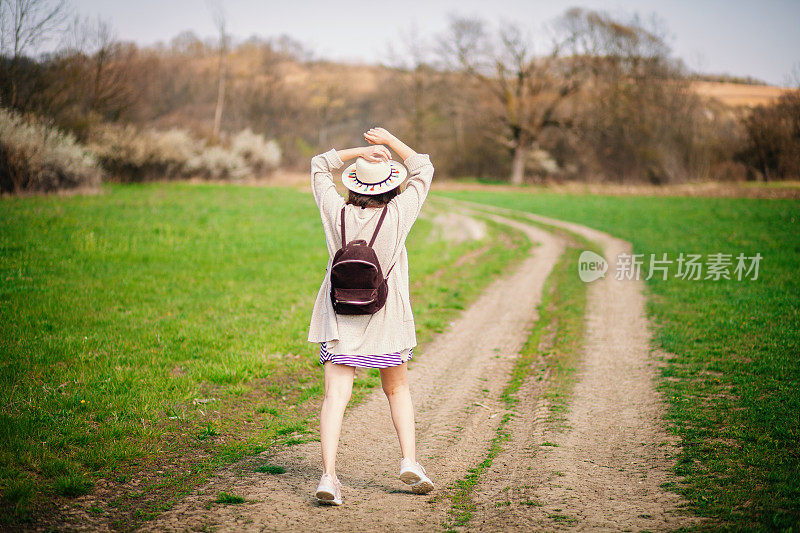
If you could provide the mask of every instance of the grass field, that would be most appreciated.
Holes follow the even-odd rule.
[[[713,518],[722,529],[788,530],[798,528],[800,517],[800,306],[800,201],[774,200],[652,197],[623,197],[514,192],[463,191],[438,194],[542,214],[587,225],[631,241],[637,254],[665,253],[674,261],[680,252],[704,254],[725,253],[763,256],[758,280],[683,280],[672,275],[665,281],[656,276],[647,282],[650,293],[649,313],[657,325],[656,342],[673,356],[662,371],[659,387],[668,406],[668,423],[683,442],[676,469],[682,482],[670,488],[687,496],[695,513]]]
[[[110,518],[114,526],[127,529],[170,506],[221,465],[276,444],[289,445],[317,437],[310,421],[322,392],[322,373],[314,346],[306,342],[308,319],[328,259],[318,213],[311,196],[293,189],[166,183],[130,186],[105,186],[105,194],[94,196],[12,198],[0,200],[0,386],[0,484],[4,519],[16,521],[38,518],[76,495],[100,493],[88,512]],[[497,274],[522,255],[530,243],[521,235],[490,223],[487,238],[458,244],[437,240],[430,220],[419,219],[408,242],[413,302],[421,342],[439,330]],[[355,400],[377,383],[377,370],[358,374]]]

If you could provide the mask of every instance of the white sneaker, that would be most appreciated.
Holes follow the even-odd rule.
[[[434,484],[426,475],[424,467],[418,462],[414,462],[407,458],[401,459],[400,478],[404,483],[411,485],[411,490],[416,494],[426,494],[434,489]]]
[[[320,504],[333,505],[342,505],[343,499],[341,489],[341,484],[337,478],[335,478],[330,474],[325,473],[322,476],[315,494],[316,499]]]

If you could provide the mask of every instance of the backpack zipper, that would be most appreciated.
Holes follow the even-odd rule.
[[[357,305],[373,303],[376,300],[375,299],[363,301],[357,300],[337,300],[336,299],[337,303],[348,304]]]
[[[368,261],[353,259],[349,260],[345,260],[337,262],[337,266],[345,263],[361,263],[369,265],[374,267],[374,263]]]

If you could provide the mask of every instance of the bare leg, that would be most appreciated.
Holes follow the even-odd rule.
[[[383,389],[389,402],[393,423],[398,435],[402,456],[416,462],[415,452],[415,430],[414,411],[407,379],[407,362],[397,366],[381,369],[380,373]]]
[[[355,368],[350,366],[325,362],[325,393],[320,416],[320,437],[322,453],[323,472],[335,476],[335,462],[344,411],[351,397]]]

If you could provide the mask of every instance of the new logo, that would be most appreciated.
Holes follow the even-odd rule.
[[[594,281],[605,276],[605,274],[608,270],[608,263],[603,257],[592,251],[583,251],[579,258],[578,272],[581,280],[587,283]]]

